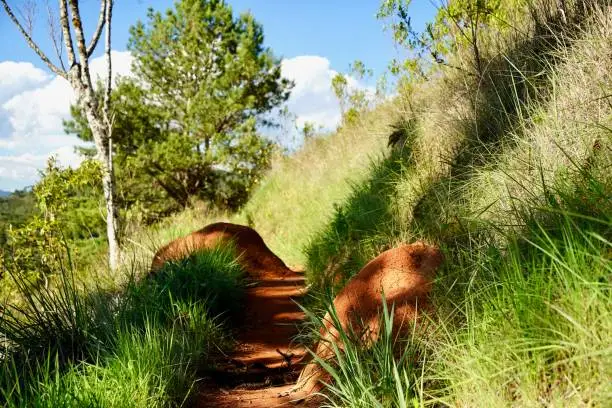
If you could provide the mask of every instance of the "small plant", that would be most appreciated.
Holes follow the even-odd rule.
[[[42,284],[47,288],[50,277],[59,273],[70,261],[70,257],[66,255],[66,245],[76,239],[99,237],[103,229],[104,219],[98,211],[98,200],[92,198],[100,193],[100,171],[98,163],[91,160],[86,161],[77,169],[61,168],[53,156],[48,161],[46,170],[41,173],[42,179],[33,187],[33,193],[36,199],[37,212],[30,217],[23,225],[14,228],[10,225],[6,232],[7,241],[0,250],[0,263],[7,272],[2,275],[20,275],[19,279],[26,279],[33,283]],[[5,279],[0,284],[8,292],[14,289],[11,281]]]

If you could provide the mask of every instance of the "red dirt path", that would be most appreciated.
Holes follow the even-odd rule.
[[[302,367],[298,362],[304,354],[304,350],[298,346],[291,344],[291,338],[297,334],[297,324],[305,317],[293,300],[299,300],[304,290],[304,279],[301,274],[288,270],[283,274],[266,274],[247,289],[247,298],[245,304],[245,319],[237,338],[238,346],[217,371],[205,380],[197,398],[197,407],[241,408],[246,407],[254,408],[263,407],[267,408],[293,406],[292,397],[279,397],[279,394],[290,389],[293,385]],[[301,402],[297,407],[317,407],[314,402]]]
[[[278,396],[293,387],[302,367],[298,362],[302,360],[306,350],[290,343],[297,332],[297,326],[305,317],[296,303],[304,292],[304,277],[288,268],[266,245],[260,235],[250,227],[222,222],[208,225],[200,230],[175,240],[159,249],[155,255],[151,268],[153,275],[165,262],[181,259],[197,250],[215,247],[218,243],[231,242],[240,254],[239,261],[243,266],[251,283],[247,289],[244,314],[237,336],[237,346],[231,354],[216,364],[216,371],[203,378],[195,400],[195,407],[267,408],[289,406],[297,396],[283,397]],[[313,401],[299,403],[301,407],[313,407],[320,406]]]

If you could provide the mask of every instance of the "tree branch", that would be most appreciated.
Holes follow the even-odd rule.
[[[70,68],[75,64],[75,55],[73,46],[72,39],[68,17],[68,13],[66,0],[60,0],[60,23],[62,30],[62,34],[67,52]]]
[[[36,4],[29,0],[24,2],[23,8],[17,8],[17,11],[21,17],[25,22],[28,34],[32,36],[36,11]]]
[[[161,178],[164,173],[164,169],[160,164],[156,162],[152,162],[150,166],[144,170],[145,172],[155,179],[158,183],[166,192],[169,196],[177,202],[181,207],[185,207],[188,200],[188,195],[182,191],[182,187],[180,181],[176,179],[170,175],[168,175],[170,183],[166,182]],[[169,184],[173,182],[179,185],[178,188]],[[153,171],[152,167],[156,169],[157,173]]]
[[[110,22],[110,18],[107,18],[106,13],[108,0],[100,0],[101,5],[98,22],[93,36],[87,48],[87,52],[88,56],[92,55],[94,51],[101,36],[102,31],[105,24],[108,24],[107,21]],[[112,4],[110,4],[111,12],[112,16]]]
[[[83,84],[86,85],[90,92],[93,92],[92,87],[87,50],[83,28],[79,9],[78,0],[68,0],[70,6],[72,18],[72,24],[75,33],[81,71],[81,79]],[[61,0],[61,2],[65,2],[67,0]]]
[[[10,7],[5,0],[0,0],[7,14],[10,19],[17,27],[25,39],[28,45],[41,59],[48,67],[52,72],[62,77],[67,79],[67,73],[63,71],[53,64],[50,60],[40,48],[33,40],[32,38],[26,31],[19,21],[15,16]]]
[[[52,9],[49,4],[49,0],[46,0],[46,4],[48,19],[49,30],[49,34],[52,40],[53,46],[59,61],[62,70],[67,71],[63,61],[62,50],[60,43],[62,39],[62,33],[58,31],[57,25],[57,21],[55,17]]]
[[[111,51],[111,24],[113,0],[103,0],[102,2],[105,6],[103,23],[102,26],[106,25],[105,46],[105,52],[107,68],[107,78],[104,99],[104,117],[108,130],[109,140],[111,135],[112,127],[110,116],[110,108],[112,84],[112,74]]]

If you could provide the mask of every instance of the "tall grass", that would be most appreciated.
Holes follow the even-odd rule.
[[[419,401],[416,393],[419,368],[412,364],[418,345],[415,339],[403,339],[395,336],[393,330],[393,317],[394,308],[388,309],[387,303],[383,301],[380,319],[381,330],[375,342],[367,347],[364,346],[362,333],[357,333],[350,327],[343,329],[333,304],[328,306],[327,311],[331,323],[338,331],[337,343],[321,338],[333,352],[333,359],[325,360],[311,352],[315,363],[319,364],[329,377],[325,385],[325,391],[320,395],[328,407],[395,407],[402,408],[419,406]],[[323,323],[319,315],[305,309],[315,339],[319,336]]]
[[[432,296],[437,312],[431,316],[434,330],[418,341],[414,358],[394,359],[398,373],[378,370],[374,355],[382,344],[366,350],[359,342],[348,341],[343,350],[336,350],[338,366],[324,364],[334,380],[326,392],[335,406],[396,406],[403,404],[467,406],[610,406],[612,381],[610,337],[612,304],[610,288],[612,225],[612,189],[611,168],[612,116],[610,67],[612,18],[609,2],[566,2],[571,12],[564,24],[550,2],[530,2],[532,13],[520,16],[520,32],[488,33],[482,44],[489,69],[478,83],[458,70],[442,70],[436,79],[401,92],[396,105],[411,101],[401,120],[410,136],[403,154],[389,153],[373,162],[366,176],[354,183],[343,201],[331,203],[333,217],[306,240],[305,251],[314,300],[309,305],[312,310],[326,312],[319,293],[333,292],[380,251],[398,243],[424,238],[441,246],[448,262],[439,272]],[[401,398],[375,383],[382,377],[391,379],[391,384],[406,390]],[[364,139],[375,137],[362,129]]]
[[[370,163],[383,157],[389,126],[400,117],[397,105],[390,103],[384,103],[374,112],[364,112],[357,121],[339,128],[334,134],[321,135],[308,139],[300,150],[292,155],[276,162],[268,175],[262,182],[242,211],[231,220],[250,225],[260,232],[272,250],[290,265],[306,266],[307,258],[302,251],[307,244],[311,236],[324,227],[331,219],[335,205],[342,203],[350,193],[352,185],[359,184],[365,181]],[[366,133],[370,137],[362,137]]]
[[[489,247],[479,263],[470,262],[475,254],[458,251],[456,257],[463,257],[472,268],[470,282],[462,301],[454,304],[439,298],[456,316],[461,325],[441,325],[444,329],[433,350],[432,372],[444,379],[448,388],[434,391],[433,396],[448,404],[499,406],[510,402],[522,406],[542,405],[549,406],[606,406],[611,402],[612,354],[609,339],[612,322],[611,272],[612,226],[610,212],[594,216],[569,210],[561,212],[556,211],[546,214],[548,219],[533,222],[528,233],[512,239],[505,248]]]
[[[504,246],[460,247],[448,249],[449,258],[457,264],[447,265],[436,285],[434,300],[438,311],[429,318],[431,331],[419,333],[419,338],[392,339],[392,321],[386,308],[381,317],[382,336],[372,345],[366,348],[359,337],[340,330],[341,348],[334,345],[335,362],[317,360],[333,379],[324,392],[332,407],[389,407],[434,405],[459,406],[608,406],[612,401],[612,351],[609,334],[612,330],[612,259],[612,212],[594,215],[576,212],[576,208],[561,210],[551,208],[528,220],[529,230],[518,236],[510,237]]]
[[[242,290],[242,271],[231,248],[218,248],[193,255],[179,262],[166,264],[155,276],[140,280],[130,279],[123,290],[114,293],[92,290],[81,292],[75,287],[70,269],[63,271],[63,283],[53,292],[28,286],[28,282],[17,275],[15,279],[26,303],[21,306],[3,306],[0,312],[0,331],[4,338],[4,353],[0,378],[0,399],[6,407],[38,406],[43,407],[122,406],[178,406],[188,401],[199,371],[210,365],[214,354],[231,346],[230,328],[224,323],[239,306]]]

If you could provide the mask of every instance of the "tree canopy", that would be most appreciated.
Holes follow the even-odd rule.
[[[191,197],[197,196],[219,205],[235,207],[244,202],[250,189],[268,166],[274,144],[260,134],[259,128],[273,124],[263,119],[266,113],[279,106],[288,98],[293,83],[281,77],[279,59],[265,46],[262,26],[248,13],[235,17],[230,6],[220,0],[181,0],[164,13],[149,10],[146,22],[139,22],[131,27],[128,47],[134,57],[132,78],[122,78],[113,93],[114,120],[113,139],[118,176],[119,196],[128,204],[153,200],[159,203],[170,200],[177,207],[185,206]],[[72,121],[66,123],[66,130],[75,133],[84,140],[92,140],[79,108],[74,107]]]

